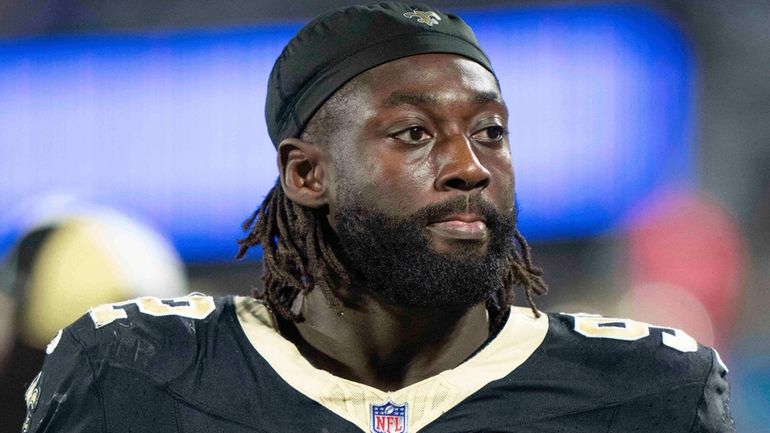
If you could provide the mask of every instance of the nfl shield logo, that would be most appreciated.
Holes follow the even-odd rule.
[[[371,433],[406,433],[407,429],[407,404],[396,404],[390,400],[380,405],[373,404],[371,407]]]

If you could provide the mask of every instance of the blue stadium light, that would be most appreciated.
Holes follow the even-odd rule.
[[[111,206],[149,221],[172,240],[187,262],[230,260],[235,255],[240,223],[253,210],[276,179],[275,156],[266,132],[263,115],[266,81],[274,59],[301,24],[294,23],[250,28],[121,35],[74,36],[0,42],[0,216],[0,253],[6,250],[25,223],[24,210],[41,198],[64,193]],[[677,25],[650,9],[637,6],[602,5],[483,10],[460,13],[472,25],[497,71],[511,115],[510,126],[522,230],[530,239],[542,241],[590,236],[610,231],[633,205],[663,185],[692,182],[695,79],[691,49]]]

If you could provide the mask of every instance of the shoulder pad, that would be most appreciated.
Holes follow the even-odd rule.
[[[170,299],[162,299],[154,297],[143,297],[118,303],[101,305],[93,308],[68,328],[74,338],[82,344],[86,356],[98,367],[104,363],[114,368],[128,369],[157,383],[168,383],[193,363],[199,350],[198,341],[213,330],[227,305],[232,305],[232,298],[215,298],[198,294]]]
[[[592,368],[597,368],[624,379],[622,383],[637,383],[640,387],[658,389],[688,382],[703,382],[711,369],[712,357],[710,349],[700,345],[691,337],[683,331],[675,328],[655,325],[623,318],[609,318],[596,315],[580,314],[550,314],[552,333],[559,345],[573,356],[577,355]]]
[[[696,419],[691,431],[695,433],[735,433],[735,425],[731,415],[729,404],[730,388],[727,379],[728,370],[722,361],[717,351],[713,349],[713,365],[703,389],[703,393],[698,406]]]

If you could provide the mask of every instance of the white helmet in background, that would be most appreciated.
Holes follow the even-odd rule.
[[[148,226],[116,211],[99,208],[90,208],[85,212],[62,215],[43,221],[25,233],[12,252],[6,269],[10,269],[13,296],[17,301],[17,333],[27,345],[42,349],[63,328],[96,305],[116,302],[141,296],[176,297],[186,294],[188,290],[182,262],[170,242]]]

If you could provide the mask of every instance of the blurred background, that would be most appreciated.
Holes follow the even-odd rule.
[[[730,369],[733,414],[740,432],[770,432],[770,27],[770,2],[764,0],[554,1],[444,1],[430,4],[460,14],[472,26],[496,69],[511,114],[510,127],[522,231],[532,244],[536,262],[544,268],[553,292],[537,302],[544,310],[599,313],[683,329],[702,342],[717,348]],[[272,185],[277,174],[263,115],[267,75],[284,44],[310,17],[354,1],[246,1],[0,0],[0,261],[0,432],[20,430],[24,412],[23,391],[40,367],[46,344],[59,330],[94,305],[144,295],[172,297],[193,291],[215,294],[246,294],[261,283],[259,250],[240,262],[233,261],[241,224]]]

